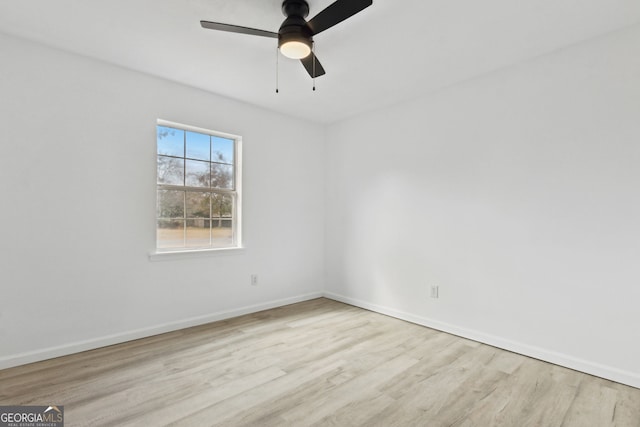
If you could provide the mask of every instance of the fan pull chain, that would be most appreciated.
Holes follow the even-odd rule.
[[[315,66],[316,62],[315,49],[315,44],[313,41],[312,46],[312,54],[313,56],[312,61],[313,59],[312,66],[313,74],[312,78],[313,82],[313,91],[316,91],[315,79],[316,77]]]
[[[279,46],[276,50],[276,93],[279,93]]]

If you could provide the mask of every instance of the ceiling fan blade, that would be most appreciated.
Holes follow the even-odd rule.
[[[306,57],[301,59],[301,62],[311,77],[318,77],[326,74],[326,72],[313,52]],[[315,57],[315,62],[314,60]]]
[[[308,26],[311,30],[313,35],[317,34],[339,23],[356,14],[369,6],[371,6],[373,2],[372,0],[337,0],[326,8],[317,14],[315,17],[308,21]]]
[[[237,33],[267,37],[274,38],[278,38],[278,33],[257,29],[234,25],[228,24],[205,21],[200,21],[201,25],[203,28]]]

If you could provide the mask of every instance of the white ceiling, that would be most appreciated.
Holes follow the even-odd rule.
[[[317,91],[313,93],[311,79],[298,61],[279,57],[280,94],[275,93],[276,59],[276,40],[202,29],[198,21],[208,20],[276,31],[284,18],[280,10],[280,0],[0,0],[0,32],[21,37],[199,88],[287,114],[323,123],[328,123],[439,89],[457,82],[640,22],[640,0],[375,0],[373,5],[350,19],[316,36],[316,52],[328,74],[316,79]],[[309,0],[312,17],[334,0]]]

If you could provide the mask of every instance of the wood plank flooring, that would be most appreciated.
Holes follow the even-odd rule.
[[[38,363],[0,371],[0,405],[64,405],[66,426],[322,426],[531,427],[640,427],[640,390],[591,376],[326,299],[319,299]]]

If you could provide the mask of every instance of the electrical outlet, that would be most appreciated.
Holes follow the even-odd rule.
[[[251,277],[251,285],[253,286],[257,286],[258,284],[258,275],[256,274],[252,274]]]
[[[430,297],[433,298],[439,298],[439,286],[437,285],[432,285],[431,288],[430,293]]]

